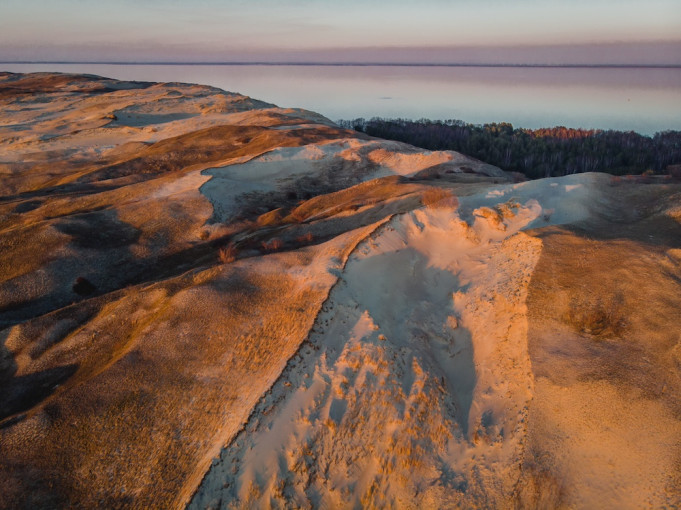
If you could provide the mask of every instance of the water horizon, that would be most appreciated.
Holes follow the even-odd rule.
[[[0,65],[74,65],[153,66],[277,66],[360,67],[454,67],[511,68],[515,67],[524,68],[592,68],[657,69],[681,69],[681,64],[645,64],[641,63],[621,64],[612,64],[608,63],[590,64],[568,63],[564,64],[542,63],[497,63],[431,62],[356,62],[352,61],[342,62],[310,61],[179,61],[61,61],[26,60],[12,61],[0,61]]]
[[[23,63],[0,63],[0,71],[17,72],[66,72],[91,74],[123,80],[197,83],[236,92],[286,108],[301,108],[317,112],[334,121],[373,117],[442,120],[455,119],[474,124],[507,122],[516,127],[534,129],[561,126],[572,128],[631,131],[650,136],[657,132],[681,129],[681,66],[619,65],[451,64],[413,63],[256,63],[252,62],[218,63],[115,62],[101,63],[73,62]]]

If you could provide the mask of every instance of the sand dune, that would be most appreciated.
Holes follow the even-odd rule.
[[[681,211],[681,183],[662,179],[646,184],[596,173],[518,183],[502,170],[450,151],[431,152],[341,129],[322,116],[199,85],[122,82],[93,76],[0,74],[0,508],[106,507],[111,508],[671,508],[681,505]]]

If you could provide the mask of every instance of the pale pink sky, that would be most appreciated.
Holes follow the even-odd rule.
[[[677,0],[505,0],[423,0],[418,2],[399,0],[346,0],[342,2],[325,0],[106,0],[2,0],[0,7],[0,61],[77,61],[292,62],[520,63],[541,64],[681,64],[681,2]]]

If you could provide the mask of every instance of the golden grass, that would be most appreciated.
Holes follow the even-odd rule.
[[[280,208],[270,211],[259,216],[256,221],[257,225],[261,227],[279,225],[284,216],[283,212],[284,211]]]
[[[261,243],[262,249],[266,252],[273,252],[281,250],[283,246],[283,241],[278,238],[273,238],[268,240]]]
[[[681,496],[677,483],[673,490],[666,473],[675,472],[675,460],[667,458],[669,438],[678,434],[679,420],[670,425],[667,408],[677,408],[681,389],[677,378],[673,383],[667,374],[679,370],[672,353],[678,342],[678,311],[681,307],[681,270],[678,264],[668,262],[668,249],[678,244],[681,227],[662,212],[635,221],[626,221],[635,206],[639,212],[647,206],[665,204],[663,188],[645,190],[655,185],[626,185],[614,191],[606,184],[606,191],[614,200],[605,213],[617,221],[594,220],[581,224],[579,229],[547,227],[533,233],[542,239],[542,253],[532,277],[527,300],[529,352],[537,386],[528,418],[527,447],[537,465],[527,461],[518,491],[519,508],[574,507],[571,495],[563,490],[591,484],[590,473],[600,473],[599,486],[608,487],[632,475],[645,491],[626,489],[619,497],[635,506],[665,506],[665,502]],[[622,438],[628,435],[644,438],[645,447],[635,445],[622,457]],[[565,456],[576,444],[582,445],[582,454]],[[591,492],[591,500],[582,504],[592,506],[601,495]],[[634,189],[634,195],[621,196],[622,188]]]
[[[393,176],[371,180],[333,193],[321,195],[305,201],[293,209],[286,220],[293,222],[299,222],[308,221],[312,219],[316,220],[340,214],[349,211],[355,211],[363,207],[375,204],[420,190],[421,186],[405,182],[401,177]]]
[[[578,332],[596,336],[620,336],[626,329],[626,315],[623,296],[618,295],[601,298],[589,299],[589,296],[573,297],[563,317],[566,322]]]
[[[427,207],[432,209],[441,208],[456,208],[458,205],[458,200],[451,190],[437,187],[432,187],[423,192],[421,199],[422,204]]]
[[[234,262],[236,260],[238,252],[236,247],[232,242],[226,246],[219,249],[219,259],[222,264],[226,264]]]

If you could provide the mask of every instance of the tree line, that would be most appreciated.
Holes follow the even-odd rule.
[[[651,137],[628,131],[574,129],[562,127],[535,129],[514,128],[511,123],[469,124],[459,120],[433,121],[427,119],[415,120],[373,118],[369,120],[359,119],[338,121],[340,126],[347,129],[354,129],[372,136],[399,141],[430,150],[455,150],[506,170],[519,172],[532,179],[595,171],[619,175],[649,173],[666,173],[668,166],[681,163],[681,131],[662,131]]]

